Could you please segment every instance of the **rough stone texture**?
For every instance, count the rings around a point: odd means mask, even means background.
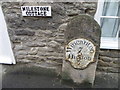
[[[11,42],[16,60],[17,62],[17,64],[24,64],[22,63],[49,68],[47,67],[53,68],[51,67],[56,68],[54,67],[59,66],[61,67],[64,56],[63,51],[64,53],[64,41],[65,43],[64,37],[64,33],[66,25],[66,24],[69,20],[75,16],[77,16],[80,14],[88,14],[92,16],[94,16],[96,10],[97,2],[62,2],[54,3],[28,2],[20,2],[22,3],[14,2],[3,2],[2,5],[3,10],[7,24],[9,36],[10,36]],[[120,55],[117,54],[120,53],[120,51],[118,50],[100,50],[100,55],[98,64],[97,71],[104,72],[102,73],[107,72],[107,73],[112,72],[119,71],[117,67],[113,67],[119,65],[120,63]],[[47,18],[35,17],[24,17],[22,16],[20,6],[24,6],[25,5],[27,6],[32,5],[51,5],[52,7],[52,17]],[[56,42],[59,47],[50,47],[53,46],[48,44],[52,42],[54,42],[52,41]],[[106,68],[109,66],[111,68]],[[86,35],[86,31],[84,34]],[[106,66],[104,65],[107,64]],[[21,31],[22,29],[22,33]],[[34,57],[34,61],[33,59]],[[57,57],[57,61],[56,59]]]
[[[96,72],[96,76],[94,88],[102,88],[100,89],[105,88],[110,88],[110,89],[114,88],[118,89],[119,87],[119,81],[120,79],[118,79],[119,77],[118,73],[114,73],[102,72],[98,72],[100,71]],[[101,82],[101,85],[97,85],[99,81],[100,84]]]
[[[118,50],[102,50],[98,51],[100,52],[98,64],[98,66],[97,70],[102,72],[113,73],[120,73],[120,51]]]
[[[16,31],[15,32],[15,33],[17,36],[22,35],[32,36],[35,35],[35,32],[26,30],[18,30]]]
[[[2,5],[3,10],[7,24],[8,28],[8,30],[12,45],[13,45],[13,49],[14,53],[17,63],[31,63],[36,64],[40,62],[43,62],[51,64],[53,63],[55,66],[60,65],[61,67],[64,54],[63,55],[64,49],[64,32],[65,28],[64,26],[69,20],[71,18],[77,15],[92,12],[90,15],[94,15],[96,8],[96,4],[95,2],[91,3],[87,2],[85,3],[79,2],[70,2],[72,3],[66,2],[56,2],[52,3],[48,2],[4,2]],[[22,16],[20,6],[30,6],[33,5],[50,5],[52,8],[52,17],[48,17],[44,18],[40,17],[24,17]],[[85,12],[86,9],[90,8],[88,9],[92,8],[95,10],[89,10],[89,12]],[[78,14],[73,14],[76,13]]]
[[[73,82],[80,84],[87,83],[89,83],[93,85],[95,77],[96,68],[98,60],[99,48],[100,43],[101,31],[100,27],[93,18],[87,15],[80,15],[78,16],[77,16],[72,19],[71,19],[66,28],[65,35],[65,45],[69,45],[67,44],[72,40],[80,38],[83,38],[88,40],[92,42],[95,46],[96,47],[95,54],[94,58],[93,58],[95,62],[90,64],[84,69],[81,69],[83,70],[73,68],[70,64],[71,63],[65,60],[65,59],[63,60],[62,75],[63,79],[68,80],[70,79],[74,81]]]

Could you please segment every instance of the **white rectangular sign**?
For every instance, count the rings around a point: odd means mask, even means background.
[[[21,6],[22,15],[25,16],[51,16],[51,6]]]

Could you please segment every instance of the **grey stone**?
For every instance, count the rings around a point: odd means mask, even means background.
[[[25,45],[31,47],[45,47],[46,45],[47,44],[43,42],[33,41],[31,42],[26,42]]]
[[[31,60],[38,60],[39,58],[39,56],[35,55],[28,55],[27,54],[26,59]]]
[[[98,67],[97,70],[100,71],[110,73],[119,73],[119,71],[120,73],[119,68],[109,67]]]
[[[111,61],[112,62],[105,62],[101,60],[99,60],[98,63],[98,67],[118,67],[118,63],[116,64]]]
[[[109,67],[110,65],[110,63],[109,62],[105,62],[101,60],[99,60],[98,63],[98,68],[99,66],[103,66],[106,67],[104,66]]]
[[[67,10],[67,15],[70,16],[75,16],[79,14],[79,11],[75,10]]]
[[[49,60],[57,61],[57,60],[61,62],[62,62],[63,58],[64,57],[59,57],[51,56],[46,58]]]
[[[21,12],[19,8],[20,8],[21,4],[19,2],[16,6],[15,2],[11,2],[13,3],[5,3],[1,6],[3,6],[3,10],[5,14],[5,16],[10,20],[6,20],[9,22],[10,27],[12,27],[13,29],[13,27],[17,29],[17,27],[22,28],[24,28],[29,27],[29,28],[37,30],[40,29],[46,30],[47,29],[53,29],[53,28],[57,29],[60,24],[62,23],[61,19],[66,18],[66,12],[68,9],[72,11],[72,10],[77,9],[74,11],[78,11],[79,10],[82,14],[84,11],[84,10],[80,8],[82,7],[86,8],[91,5],[92,8],[94,5],[93,3],[95,2],[92,2],[88,5],[82,6],[88,2],[83,3],[79,2],[71,4],[65,4],[61,2],[57,3],[53,2],[55,3],[41,3],[37,4],[32,2],[33,3],[29,3],[25,2],[25,3],[21,5],[27,5],[25,6],[29,5],[27,6],[32,5],[51,5],[53,7],[52,10],[52,17],[43,18],[37,17],[32,17],[34,18],[28,17],[22,17]],[[7,16],[7,14],[12,15],[14,16]],[[96,9],[96,8],[97,7],[93,8]],[[13,24],[14,22],[14,26]],[[95,11],[94,12],[95,14]]]
[[[70,22],[68,22],[65,32],[65,45],[66,45],[71,41],[75,39],[82,38],[86,39],[92,42],[95,46],[96,47],[95,54],[94,58],[93,58],[95,62],[88,65],[86,68],[82,69],[77,69],[73,68],[70,64],[70,62],[69,62],[64,59],[63,61],[62,74],[62,78],[66,80],[66,79],[69,80],[71,79],[74,82],[78,84],[89,83],[92,85],[93,85],[95,79],[95,75],[98,59],[99,51],[100,39],[101,31],[100,27],[97,23],[91,16],[85,15],[80,15],[78,16],[77,16],[70,20]]]
[[[52,34],[52,30],[39,30],[39,33],[37,34],[43,34],[48,35]]]
[[[55,3],[50,5],[55,8],[52,8],[53,13],[55,13],[61,15],[65,15],[64,7],[62,3],[58,2],[60,3]]]
[[[97,6],[96,5],[94,2],[93,4],[89,3],[85,3],[85,4],[82,5],[87,8],[91,8],[92,6],[92,8]]]
[[[67,23],[62,23],[64,24],[61,24],[58,28],[59,31],[64,32],[66,29]]]
[[[56,42],[57,40],[57,42],[62,44],[66,41],[64,39],[55,39]]]
[[[15,34],[18,35],[24,35],[31,36],[35,35],[35,32],[34,31],[22,30],[19,30],[15,31]]]
[[[63,54],[61,53],[56,52],[52,52],[50,53],[49,51],[43,54],[46,56],[51,57],[57,57],[55,58],[59,57],[57,58],[62,57],[63,57]],[[42,54],[41,53],[41,55],[42,55]]]
[[[85,69],[87,70],[81,70],[73,69],[73,67],[71,67],[70,63],[65,61],[63,61],[62,72],[62,76],[63,80],[71,80],[75,83],[77,84],[92,83],[93,85],[95,78],[95,74],[96,70],[95,72],[96,65],[97,63],[96,62],[92,64],[90,64],[88,68]]]
[[[45,51],[45,52],[50,48],[47,46],[43,47],[41,47],[40,46],[39,51]]]
[[[46,59],[46,57],[39,56],[39,59],[35,60],[36,64],[38,62],[45,61]]]
[[[105,88],[118,88],[119,86],[119,77],[118,73],[114,73],[102,72],[98,72],[100,71],[96,72],[96,77],[95,84],[93,88],[102,88],[100,89]]]
[[[50,53],[55,51],[54,50],[54,49],[50,47],[48,47],[50,48],[46,51]]]
[[[49,56],[49,55],[46,51],[48,50],[39,50],[39,51],[37,55],[41,57],[45,57],[45,58]]]
[[[44,38],[43,37],[46,39],[51,38],[57,36],[56,31],[58,30],[37,30],[36,35],[37,36]]]
[[[13,36],[12,38],[11,36],[11,41],[14,43],[20,43],[21,42],[21,38],[19,37]]]
[[[54,41],[50,41],[48,44],[48,46],[55,48],[60,46],[60,44],[58,42]]]
[[[120,65],[120,58],[117,60],[112,62],[115,64],[116,64]]]
[[[19,58],[18,63],[26,64],[30,63],[33,63],[33,61],[26,59],[20,59]]]
[[[38,52],[39,48],[38,47],[35,47],[31,48],[31,50],[27,53],[30,55],[36,55]]]
[[[119,58],[115,58],[103,56],[99,56],[99,59],[103,60],[105,62],[109,62],[114,61],[112,62],[117,61],[119,60]]]
[[[29,53],[26,51],[19,51],[15,53],[18,55],[16,56],[21,55],[27,55]]]
[[[26,50],[28,47],[21,45],[15,45],[15,46],[14,50],[17,51],[22,50]]]
[[[100,56],[104,56],[114,58],[120,58],[120,54],[119,50],[101,50],[99,51],[100,55]]]
[[[86,13],[87,14],[94,16],[96,10],[97,2],[71,2],[47,3],[49,2],[43,3],[45,2],[41,3],[41,2],[38,4],[38,1],[37,3],[23,2],[18,3],[14,2],[3,2],[2,7],[5,17],[8,29],[9,37],[10,35],[11,42],[15,57],[18,63],[23,63],[21,64],[28,63],[33,64],[33,65],[37,63],[36,67],[40,65],[43,66],[46,68],[53,65],[56,67],[60,60],[60,64],[61,62],[60,58],[64,57],[64,46],[63,48],[65,41],[63,32],[66,31],[66,27],[71,18],[72,18],[77,15]],[[118,50],[100,50],[100,55],[98,65],[98,69],[96,70],[102,70],[100,71],[104,73],[107,72],[117,73],[117,64],[119,67],[120,61],[120,51]],[[24,6],[23,5],[27,6],[32,5],[37,6],[35,5],[50,5],[52,6],[52,17],[23,17],[21,13],[20,6]],[[89,32],[90,30],[84,30],[84,32],[80,30],[78,34],[76,33],[74,34],[78,36],[79,33],[84,36],[88,36],[88,38],[92,38],[95,42],[96,44],[98,40],[97,38],[97,34],[93,35],[91,34],[95,31],[92,31],[94,29],[89,28],[91,29],[91,32]],[[87,29],[88,29],[84,23],[80,24],[76,24],[76,27],[75,25],[74,30],[70,36],[72,36],[72,35],[79,25],[82,25],[82,28]],[[29,56],[25,57],[28,52]],[[43,60],[44,64],[44,65],[42,65],[43,63],[40,62]],[[48,60],[50,61],[48,62],[50,63],[44,62]],[[55,63],[56,62],[58,62],[53,64],[53,59]],[[54,42],[50,43],[52,42],[50,41],[56,41]],[[33,49],[31,51],[31,48],[35,48]],[[37,57],[32,57],[35,55]],[[89,21],[88,19],[87,23]]]
[[[79,15],[82,17],[77,16],[73,18],[71,23],[68,23],[68,25],[66,29],[68,30],[65,34],[65,38],[70,41],[73,39],[78,38],[79,38],[80,35],[82,39],[82,37],[87,38],[89,39],[89,38],[96,43],[96,46],[99,46],[100,41],[99,43],[100,35],[101,34],[99,28],[100,30],[100,26],[98,29],[98,25],[96,21],[94,21],[93,17],[89,16],[88,17],[87,19],[86,15]],[[75,36],[77,37],[74,37]]]
[[[15,35],[14,30],[11,30],[9,27],[8,32],[9,36],[11,37]]]
[[[64,37],[64,33],[58,33],[58,37]]]
[[[19,59],[25,59],[27,57],[24,55],[16,55],[16,58]]]

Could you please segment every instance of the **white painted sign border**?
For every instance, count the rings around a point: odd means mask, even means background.
[[[51,6],[21,6],[22,16],[37,16],[50,17],[51,15]]]

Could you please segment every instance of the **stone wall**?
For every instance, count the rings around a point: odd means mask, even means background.
[[[92,16],[94,16],[96,10],[97,4],[97,2],[70,2],[42,3],[38,3],[20,2],[11,2],[9,3],[3,3],[2,6],[7,24],[8,30],[12,45],[17,64],[21,63],[22,64],[29,64],[45,67],[51,67],[49,68],[60,66],[62,65],[62,61],[64,58],[64,32],[66,24],[71,18],[80,14],[88,14]],[[120,57],[118,54],[120,51],[114,50],[100,50],[100,53],[98,65],[98,71],[112,72],[114,73],[118,72],[118,56],[120,59]],[[32,5],[50,5],[52,8],[52,17],[48,17],[44,18],[40,17],[24,17],[22,16],[20,7],[23,6],[30,6]]]
[[[120,72],[119,70],[120,66],[120,51],[118,50],[100,50],[99,54],[100,53],[99,59],[98,66],[97,70],[100,71],[106,72],[109,73],[116,73]]]
[[[51,66],[57,66],[62,65],[62,61],[64,57],[64,33],[64,23],[68,22],[70,18],[80,14],[84,14],[87,13],[93,16],[95,12],[96,8],[96,3],[83,3],[79,2],[75,3],[66,2],[52,3],[32,3],[26,2],[20,3],[16,2],[14,2],[9,3],[3,3],[2,6],[7,24],[9,34],[13,48],[14,53],[17,63],[25,63],[46,66],[44,67]],[[20,7],[22,6],[26,6],[27,5],[50,5],[52,8],[52,17],[40,18],[42,17],[24,17],[22,16]]]

